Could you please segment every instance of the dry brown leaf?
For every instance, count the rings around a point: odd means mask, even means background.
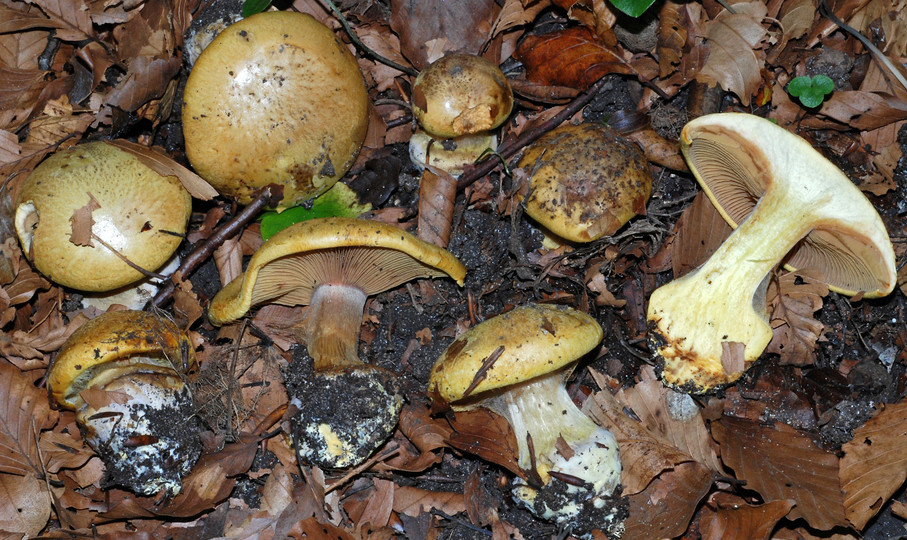
[[[243,273],[242,270],[242,248],[239,242],[239,238],[234,236],[228,239],[215,250],[213,254],[213,259],[219,275],[221,286],[225,286]]]
[[[630,514],[625,523],[625,532],[623,538],[638,539],[673,538],[681,535],[685,532],[700,501],[708,492],[712,483],[712,475],[706,468],[695,462],[680,463],[672,470],[666,471],[648,485],[644,491],[630,496]]]
[[[372,23],[357,26],[356,32],[360,40],[374,52],[401,65],[409,67],[409,63],[400,52],[400,39],[390,31],[390,27],[384,24]],[[363,72],[372,78],[375,84],[376,92],[383,92],[393,87],[395,78],[405,74],[400,71],[383,63],[365,59],[360,59],[360,66],[364,66]]]
[[[828,97],[819,110],[818,115],[840,122],[846,125],[859,130],[873,130],[903,120],[907,119],[907,103],[891,95],[879,92],[853,91],[835,91]],[[810,122],[805,122],[806,127],[814,125]],[[826,127],[820,122],[818,127]]]
[[[681,4],[669,0],[664,3],[659,12],[656,55],[659,63],[659,78],[664,79],[677,69],[680,62],[687,39],[687,32],[681,23]]]
[[[805,270],[794,273],[787,273],[779,277],[778,282],[771,282],[767,296],[770,300],[771,318],[770,323],[773,329],[774,335],[767,348],[768,352],[780,355],[782,364],[802,366],[813,364],[816,344],[824,329],[824,325],[812,315],[822,307],[824,297],[828,295],[828,288],[821,276],[812,274]]]
[[[513,56],[525,65],[528,80],[550,86],[565,86],[582,90],[586,89],[605,74],[636,75],[635,69],[627,63],[618,51],[600,44],[594,31],[588,27],[580,26],[536,36],[532,35],[526,37]]]
[[[411,517],[416,517],[433,509],[439,510],[449,515],[465,512],[466,508],[464,497],[461,493],[430,491],[419,488],[406,486],[397,486],[394,491],[393,510]]]
[[[662,136],[656,131],[650,128],[644,128],[625,135],[642,147],[647,160],[657,165],[679,171],[688,171],[688,168],[680,150],[679,142],[675,140],[669,140]]]
[[[58,28],[55,34],[56,38],[66,41],[79,41],[95,36],[87,5],[84,0],[35,0],[35,4],[41,7],[42,11],[50,17]]]
[[[26,30],[38,28],[63,28],[67,25],[61,21],[51,20],[38,9],[32,6],[27,6],[20,4],[14,4],[10,5],[0,4],[0,33],[4,34],[20,33]]]
[[[52,431],[47,431],[41,434],[39,442],[46,470],[51,473],[56,473],[62,469],[73,469],[81,467],[94,455],[93,451],[83,444],[81,438],[74,437],[73,433],[58,431],[58,427]]]
[[[70,242],[78,246],[83,246],[92,247],[92,229],[94,225],[92,212],[101,208],[100,204],[90,192],[88,193],[89,201],[84,206],[74,210],[72,215],[69,220],[71,224],[71,229]]]
[[[675,233],[671,256],[671,261],[675,279],[688,273],[705,262],[733,231],[705,194],[701,191],[696,196],[691,204],[683,213],[675,226]]]
[[[838,478],[838,457],[817,447],[807,435],[780,422],[770,426],[758,422],[725,416],[712,424],[712,434],[719,443],[723,462],[735,470],[737,478],[746,482],[747,488],[758,492],[766,502],[793,499],[797,503],[790,513],[790,519],[804,518],[812,527],[826,531],[837,526],[847,526],[842,492]]]
[[[446,440],[450,437],[453,431],[445,421],[432,418],[427,407],[415,404],[406,404],[401,412],[399,426],[404,435],[422,452],[427,452],[447,446]]]
[[[22,533],[30,537],[37,536],[44,528],[50,516],[51,508],[51,500],[45,482],[36,478],[32,473],[22,476],[0,473],[0,530],[11,533]]]
[[[18,475],[43,474],[38,454],[38,437],[40,432],[56,422],[57,413],[50,410],[46,394],[36,387],[31,380],[22,375],[17,368],[5,362],[0,362],[0,472]]]
[[[175,280],[176,286],[173,293],[173,313],[177,324],[182,328],[188,328],[193,324],[204,316],[204,310],[190,280],[182,280],[179,272],[178,272],[171,278]]]
[[[27,122],[39,102],[39,98],[43,90],[48,86],[48,82],[45,78],[45,72],[37,69],[17,69],[0,66],[0,129],[15,131]]]
[[[179,71],[181,64],[179,57],[171,57],[167,59],[153,58],[146,56],[140,56],[130,61],[128,73],[106,97],[104,101],[105,105],[116,107],[128,112],[133,112],[152,100],[162,97],[167,88],[169,83]]]
[[[539,13],[550,6],[550,0],[505,0],[504,4],[493,25],[490,37],[491,39],[507,31],[530,23],[535,20]]]
[[[424,69],[434,58],[438,58],[445,52],[457,51],[476,54],[481,51],[486,39],[490,35],[494,16],[494,3],[486,0],[462,0],[455,2],[443,0],[392,0],[390,26],[400,37],[402,54],[419,70]],[[432,41],[436,48],[432,51]]]
[[[270,473],[262,489],[261,500],[259,507],[260,510],[268,515],[273,516],[280,514],[293,500],[293,496],[294,482],[286,465],[279,463],[270,469]]]
[[[175,161],[159,148],[146,146],[121,139],[104,141],[109,144],[127,152],[139,159],[142,163],[162,176],[176,176],[193,198],[203,200],[210,200],[218,195],[217,191],[205,180],[195,173]]]
[[[509,423],[502,417],[484,409],[477,409],[472,411],[458,412],[449,419],[453,430],[448,439],[449,445],[462,451],[476,455],[487,461],[497,464],[519,476],[525,475],[517,463],[518,455],[518,449],[515,437]]]
[[[887,405],[864,425],[855,430],[853,440],[843,445],[844,456],[841,460],[839,474],[844,495],[844,504],[847,518],[857,530],[862,530],[869,520],[879,512],[883,506],[907,479],[907,453],[903,452],[904,441],[907,437],[907,402]]]
[[[37,60],[47,45],[49,34],[48,30],[35,30],[35,31],[0,34],[0,64],[8,67],[22,69],[39,69]],[[0,20],[3,20],[3,8],[0,6]],[[1,28],[5,23],[0,23]]]
[[[447,172],[428,165],[423,173],[420,184],[417,235],[420,239],[446,249],[450,240],[452,219],[457,188],[457,180]]]
[[[295,525],[288,537],[297,540],[353,540],[358,537],[345,530],[332,524],[320,521],[313,517],[304,520]]]
[[[702,540],[747,540],[768,539],[779,520],[786,516],[796,502],[792,500],[778,500],[759,505],[749,505],[741,498],[725,494],[718,494],[709,504],[709,510],[704,512],[700,525],[702,533]]]
[[[751,97],[762,82],[761,71],[764,66],[764,57],[760,48],[768,33],[761,23],[767,12],[765,4],[761,2],[741,2],[733,5],[735,14],[724,11],[706,26],[707,36],[708,58],[697,76],[697,80],[710,85],[719,84],[723,89],[736,93],[745,107],[749,105]]]
[[[781,7],[778,17],[782,31],[780,42],[774,47],[772,53],[774,59],[778,57],[784,49],[790,40],[802,37],[813,26],[813,22],[816,16],[816,7],[812,0],[786,0]]]

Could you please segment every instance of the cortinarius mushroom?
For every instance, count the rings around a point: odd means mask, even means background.
[[[358,358],[358,340],[366,297],[418,278],[450,276],[462,285],[466,269],[456,258],[445,250],[422,241],[397,227],[373,221],[343,218],[324,218],[297,223],[271,237],[252,258],[244,275],[234,280],[215,296],[209,307],[209,319],[215,324],[223,324],[240,318],[254,305],[270,302],[286,305],[309,305],[299,334],[314,362],[314,378],[300,388],[292,401],[301,411],[293,420],[294,441],[301,456],[320,466],[335,468],[352,466],[367,458],[394,430],[402,403],[394,373],[366,364]],[[350,404],[341,410],[321,407],[318,392],[344,397]]]
[[[84,439],[100,456],[107,467],[103,486],[121,486],[142,495],[152,495],[164,490],[171,495],[179,493],[183,476],[190,471],[202,450],[191,392],[182,378],[195,364],[194,352],[186,336],[172,323],[150,313],[137,311],[106,312],[82,326],[62,346],[48,374],[48,386],[52,401],[60,407],[74,411]]]
[[[893,249],[884,224],[871,203],[839,169],[797,136],[767,120],[749,114],[727,113],[703,116],[685,125],[681,135],[681,148],[701,187],[735,231],[705,263],[689,274],[654,291],[647,307],[651,340],[663,365],[663,381],[671,386],[698,394],[735,381],[760,356],[772,337],[764,293],[771,270],[781,262],[790,269],[813,268],[822,273],[831,289],[846,295],[883,296],[892,291],[896,281]]]
[[[576,242],[590,242],[602,237],[611,235],[634,216],[645,214],[646,204],[651,193],[653,180],[645,156],[637,145],[603,124],[566,125],[558,127],[539,139],[524,154],[518,165],[530,173],[530,190],[526,200],[526,213],[550,231],[564,239]]]
[[[603,335],[600,325],[589,316],[576,310],[548,305],[522,306],[482,322],[458,337],[439,358],[432,370],[428,386],[429,395],[437,405],[450,406],[456,411],[483,407],[504,417],[513,428],[519,448],[518,466],[541,479],[541,485],[531,486],[519,483],[513,492],[518,500],[543,519],[554,519],[564,525],[583,513],[598,515],[597,525],[615,535],[619,533],[626,509],[619,496],[621,469],[617,441],[609,431],[597,425],[575,406],[565,388],[564,380],[576,361],[597,346]]]
[[[258,189],[272,183],[284,186],[284,197],[278,207],[289,207],[316,196],[330,188],[353,164],[366,134],[368,122],[368,99],[362,76],[355,58],[332,31],[308,15],[295,12],[276,11],[260,13],[233,24],[219,34],[201,53],[187,80],[182,117],[187,155],[195,170],[221,193],[246,205]]]
[[[24,252],[40,272],[56,283],[79,290],[97,292],[109,291],[141,280],[145,275],[127,263],[120,256],[148,271],[156,271],[170,259],[181,242],[191,213],[191,197],[176,177],[160,175],[130,153],[103,142],[91,142],[54,153],[32,172],[19,192],[15,220],[15,226]],[[91,215],[90,245],[77,245],[74,241],[74,214],[81,210]],[[89,224],[86,214],[82,227]]]
[[[503,123],[511,113],[513,102],[512,90],[506,78],[497,66],[479,56],[454,52],[437,60],[420,73],[414,84],[412,95],[413,114],[425,132],[415,132],[410,141],[410,153],[413,163],[421,169],[427,164],[444,170],[458,177],[465,166],[474,162],[488,149],[495,150],[497,146],[497,137],[492,131]]]

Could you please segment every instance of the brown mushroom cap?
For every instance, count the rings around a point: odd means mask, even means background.
[[[570,241],[589,242],[612,234],[634,216],[645,214],[646,204],[651,194],[653,180],[645,156],[635,143],[621,136],[606,125],[596,124],[568,125],[559,127],[542,137],[526,150],[518,165],[531,174],[530,192],[526,200],[526,213],[550,231]]]
[[[484,321],[461,335],[445,350],[433,367],[429,382],[429,394],[446,403],[454,403],[468,397],[530,380],[555,371],[577,360],[597,346],[603,336],[602,328],[591,316],[576,310],[550,305],[541,304],[518,307],[509,312]],[[482,378],[480,373],[485,363],[494,354],[499,354]]]
[[[180,244],[191,213],[191,197],[176,177],[160,175],[129,153],[103,142],[91,142],[57,152],[36,168],[25,182],[18,196],[15,225],[24,252],[40,272],[56,283],[83,291],[108,291],[141,280],[145,276],[93,238],[91,246],[77,245],[70,240],[73,230],[72,218],[75,211],[88,205],[92,196],[100,206],[91,213],[94,234],[139,267],[153,272],[167,262]]]
[[[300,222],[272,236],[253,256],[244,274],[232,281],[217,294],[209,306],[209,318],[213,324],[223,324],[240,318],[254,305],[267,301],[285,305],[308,305],[317,286],[324,284],[352,284],[368,295],[376,294],[417,278],[450,276],[462,285],[467,269],[448,251],[423,241],[395,226],[370,220],[343,218],[324,218]]]
[[[412,95],[413,114],[426,132],[435,137],[453,137],[490,130],[502,124],[511,113],[513,102],[512,90],[506,78],[499,68],[490,62],[475,55],[458,53],[445,56],[434,62],[419,74],[414,84]]]
[[[278,207],[289,207],[326,191],[352,166],[366,134],[368,122],[368,97],[356,59],[332,31],[306,14],[279,11],[259,13],[232,25],[218,35],[200,55],[191,72],[186,85],[182,118],[187,154],[195,170],[222,193],[246,204],[260,187],[273,183],[284,186],[284,198]]]
[[[195,363],[194,351],[186,335],[173,323],[151,313],[138,311],[119,311],[106,313],[86,323],[70,336],[64,344],[49,371],[47,382],[51,397],[56,404],[75,411],[84,403],[79,394],[91,384],[101,386],[119,377],[124,371],[175,374],[187,372]]]
[[[807,214],[814,223],[811,230],[793,249],[784,261],[788,269],[815,268],[822,272],[830,288],[843,294],[852,295],[863,292],[865,297],[879,297],[890,293],[897,281],[893,249],[884,224],[872,204],[842,171],[816,151],[808,142],[770,121],[750,114],[722,113],[703,116],[687,124],[681,133],[681,147],[693,172],[706,193],[727,222],[735,228],[750,215],[768,188],[774,185],[797,183],[801,202],[792,201],[792,214],[785,219],[804,219]]]

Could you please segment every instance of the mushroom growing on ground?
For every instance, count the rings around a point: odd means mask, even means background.
[[[301,411],[293,419],[293,437],[298,453],[309,461],[323,467],[338,468],[356,465],[365,459],[389,437],[396,425],[402,403],[397,387],[396,374],[364,362],[358,357],[358,341],[366,298],[414,279],[449,276],[462,286],[467,269],[446,250],[425,242],[394,226],[374,221],[344,218],[322,218],[297,223],[272,236],[252,258],[244,275],[234,280],[216,295],[209,307],[209,320],[219,325],[241,318],[253,305],[269,302],[285,305],[308,305],[299,335],[313,361],[313,378],[299,387],[292,401]],[[324,407],[322,397],[335,400],[341,395],[349,405],[341,408]]]
[[[231,25],[214,39],[199,56],[187,80],[182,115],[187,156],[195,170],[222,194],[248,204],[257,190],[269,184],[282,185],[284,192],[279,208],[290,207],[323,193],[348,171],[355,160],[365,136],[368,124],[368,99],[362,76],[355,58],[331,30],[308,15],[296,12],[276,11],[256,14]]]
[[[153,495],[164,489],[171,496],[180,492],[182,478],[190,471],[202,450],[191,392],[182,377],[196,365],[194,351],[186,336],[173,323],[153,314],[139,311],[119,311],[105,313],[82,326],[65,342],[49,371],[47,381],[52,402],[60,407],[74,411],[84,439],[99,455],[107,468],[102,487],[121,486],[141,495]]]
[[[832,291],[869,298],[884,296],[893,290],[896,280],[893,249],[885,226],[872,204],[846,176],[805,141],[768,120],[748,114],[726,113],[703,116],[685,125],[681,135],[681,145],[687,161],[704,191],[734,231],[700,268],[652,292],[648,312],[651,341],[663,366],[662,378],[667,385],[699,394],[733,382],[760,356],[773,335],[768,319],[765,291],[771,271],[779,262],[792,269],[814,268],[823,274]]]
[[[416,166],[422,168],[427,164],[442,169],[455,176],[462,174],[463,168],[477,160],[488,149],[497,150],[497,136],[491,131],[503,123],[511,113],[513,102],[512,90],[506,78],[497,66],[482,58],[471,54],[453,53],[438,59],[421,72],[414,83],[412,94],[413,114],[424,131],[418,131],[410,138],[410,157]]]
[[[450,406],[454,411],[484,408],[504,417],[513,429],[519,449],[518,464],[529,476],[539,478],[540,485],[518,484],[514,491],[517,500],[544,519],[555,519],[559,524],[568,525],[590,514],[597,515],[596,526],[618,536],[626,513],[626,505],[620,498],[621,466],[617,441],[609,431],[597,425],[574,405],[563,382],[575,362],[598,345],[603,335],[600,325],[590,316],[572,309],[547,305],[522,306],[482,322],[458,337],[438,359],[431,372],[428,393],[437,406]]]
[[[122,259],[152,273],[167,263],[181,242],[191,213],[191,197],[176,177],[160,175],[130,153],[103,142],[91,142],[56,152],[30,174],[19,192],[15,218],[15,227],[24,253],[40,272],[56,283],[73,289],[96,292],[110,291],[140,281],[145,275]],[[76,243],[79,225],[87,237]],[[81,225],[76,223],[76,214],[81,212]]]
[[[530,190],[526,200],[526,213],[550,231],[564,239],[576,242],[588,242],[611,235],[634,216],[645,214],[647,202],[651,193],[653,180],[645,156],[636,144],[604,124],[565,124],[542,137],[528,148],[518,164],[530,174]]]

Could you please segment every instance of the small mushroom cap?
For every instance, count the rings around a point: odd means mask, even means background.
[[[40,272],[56,283],[79,290],[97,292],[112,290],[143,279],[144,275],[94,239],[91,246],[77,245],[70,240],[73,230],[73,213],[87,206],[93,196],[99,207],[91,211],[92,233],[140,267],[153,272],[166,263],[181,243],[191,212],[191,197],[175,176],[162,176],[141,162],[137,157],[105,142],[91,142],[57,152],[42,163],[30,175],[19,192],[15,220],[15,226],[24,252]]]
[[[221,193],[247,205],[258,189],[272,183],[284,186],[284,198],[278,207],[290,207],[326,191],[352,167],[366,134],[368,122],[368,97],[356,59],[332,31],[308,15],[295,12],[276,11],[256,14],[230,26],[216,37],[199,56],[186,83],[182,120],[187,155],[195,170]]]
[[[213,324],[221,325],[240,318],[254,305],[267,301],[287,305],[308,305],[317,286],[326,283],[345,283],[359,287],[367,296],[393,288],[413,279],[449,276],[462,286],[467,269],[449,251],[423,241],[395,226],[375,221],[346,218],[324,218],[300,222],[275,234],[253,256],[244,274],[232,281],[217,294],[209,306],[209,318]]]
[[[865,297],[880,297],[891,292],[897,281],[893,248],[884,224],[872,204],[844,173],[819,153],[805,140],[768,120],[753,115],[740,113],[720,113],[700,117],[688,123],[681,132],[681,147],[694,174],[708,196],[728,223],[736,228],[751,212],[768,186],[777,183],[796,183],[795,193],[802,200],[792,204],[796,213],[791,219],[813,219],[816,223],[814,228],[790,253],[784,263],[788,269],[814,268],[823,273],[830,289],[849,296],[863,292]]]
[[[73,410],[80,408],[84,402],[78,394],[91,385],[105,385],[128,371],[185,373],[195,365],[194,351],[186,335],[173,323],[151,313],[138,311],[118,311],[106,313],[86,323],[70,336],[60,349],[59,353],[49,371],[48,386],[52,400],[59,406]]]
[[[576,242],[589,242],[612,234],[633,217],[645,214],[646,204],[651,194],[653,180],[645,156],[635,143],[621,136],[606,125],[594,124],[568,125],[560,126],[539,139],[524,154],[518,165],[530,173],[530,192],[526,200],[526,213],[550,231],[565,239]]]
[[[560,369],[576,361],[597,346],[603,338],[602,328],[593,318],[584,313],[570,308],[540,304],[519,307],[480,323],[458,337],[439,358],[432,369],[429,381],[429,395],[445,404],[454,403],[468,397],[533,379]],[[482,368],[493,354],[500,354],[483,375]]]
[[[413,114],[424,130],[432,136],[446,138],[490,130],[502,124],[510,114],[513,104],[512,90],[505,76],[495,64],[475,55],[456,53],[439,58],[419,74],[414,84],[412,95]]]

